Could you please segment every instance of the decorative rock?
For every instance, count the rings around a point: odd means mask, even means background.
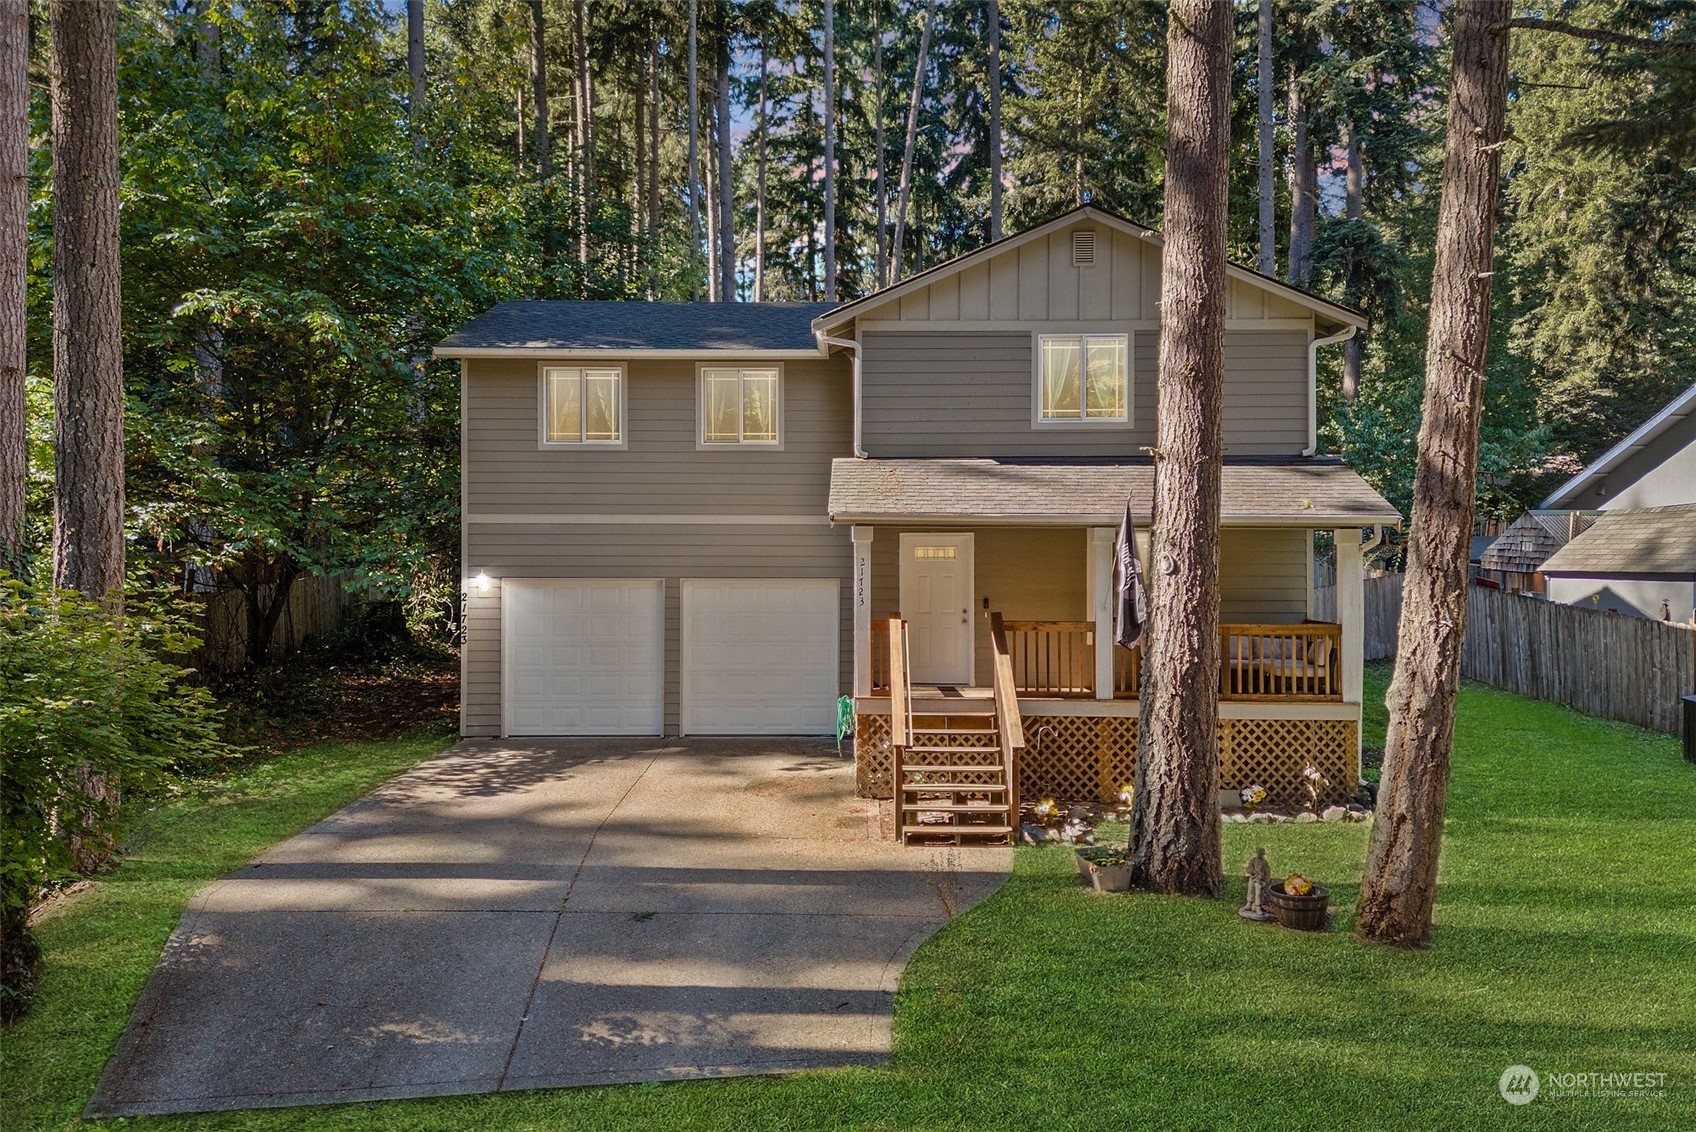
[[[1250,819],[1248,815],[1240,812],[1233,812],[1225,815],[1225,821],[1233,823],[1247,823]]]
[[[1364,807],[1356,803],[1350,803],[1346,808],[1350,813],[1357,814],[1363,814],[1368,811]]]
[[[1320,821],[1319,816],[1311,811],[1304,811],[1296,816],[1294,820],[1298,823],[1316,823]]]
[[[1265,812],[1257,812],[1249,818],[1250,823],[1263,824],[1269,824],[1277,821],[1278,819],[1275,815]]]
[[[1322,820],[1328,822],[1334,822],[1343,820],[1348,812],[1343,806],[1333,805],[1326,808],[1321,815]]]
[[[1086,804],[1074,804],[1070,808],[1068,817],[1074,822],[1089,822],[1092,817],[1091,807]]]
[[[1052,830],[1042,826],[1030,823],[1025,823],[1021,825],[1022,838],[1026,844],[1037,844],[1051,842],[1058,840],[1057,834]]]
[[[1361,823],[1368,821],[1370,818],[1370,814],[1363,811],[1358,812],[1354,811],[1349,811],[1344,815],[1344,820],[1348,822]]]

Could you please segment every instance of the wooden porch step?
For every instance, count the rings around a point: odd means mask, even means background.
[[[902,826],[902,838],[904,842],[915,837],[959,838],[964,837],[1010,837],[1014,832],[1011,826],[1004,825],[975,824],[971,825],[940,825]]]
[[[995,727],[984,728],[974,728],[954,726],[933,727],[915,725],[910,729],[912,734],[919,735],[960,735],[993,736],[999,734]]]
[[[992,747],[970,746],[913,746],[905,749],[910,753],[935,754],[953,754],[982,755],[986,756],[990,755],[999,756],[1002,749],[998,746]],[[1000,765],[998,758],[993,765]],[[921,764],[910,764],[916,766]]]
[[[902,769],[904,773],[921,773],[929,775],[981,774],[1000,771],[1004,768],[999,763],[990,765],[915,766],[906,764]]]
[[[960,783],[953,784],[907,784],[902,788],[906,794],[932,795],[937,794],[1005,794],[1007,787],[997,784],[984,785]],[[1005,802],[997,803],[1003,809],[1007,808]],[[903,804],[907,804],[907,799],[903,797]]]
[[[1005,817],[1007,810],[1006,804],[989,802],[975,803],[941,802],[904,802],[900,809],[905,813],[915,812],[965,814],[996,814]]]

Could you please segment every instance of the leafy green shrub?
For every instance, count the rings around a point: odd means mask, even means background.
[[[116,828],[118,795],[144,796],[166,783],[176,766],[221,756],[226,749],[218,737],[219,713],[207,691],[188,682],[189,672],[170,658],[187,656],[195,644],[185,617],[170,609],[133,608],[121,619],[72,594],[32,590],[13,580],[0,584],[0,869],[0,1018],[10,1020],[27,1008],[40,956],[28,929],[28,910],[45,885],[73,872],[71,846],[79,841],[104,842]],[[98,799],[82,786],[94,775],[114,787]]]

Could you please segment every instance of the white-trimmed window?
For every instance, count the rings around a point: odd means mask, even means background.
[[[1126,334],[1048,334],[1038,336],[1036,388],[1036,419],[1039,424],[1128,424],[1130,417],[1129,340]]]
[[[541,369],[541,442],[546,445],[591,444],[622,445],[624,438],[624,371],[617,367],[550,366]]]
[[[703,446],[776,446],[780,445],[781,373],[777,368],[704,367],[700,368],[700,441]]]

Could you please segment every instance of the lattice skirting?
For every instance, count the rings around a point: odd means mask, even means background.
[[[1294,807],[1308,801],[1304,768],[1311,762],[1326,780],[1320,789],[1320,805],[1346,801],[1358,791],[1357,722],[1349,720],[1315,720],[1224,719],[1220,721],[1221,787],[1235,790],[1256,783],[1268,790],[1268,804]],[[1020,794],[1025,798],[1054,797],[1062,800],[1111,802],[1134,776],[1138,720],[1125,717],[1027,716],[1024,723],[1028,745],[1020,764]],[[856,719],[855,747],[858,791],[861,796],[887,798],[892,795],[889,717],[862,713]]]

